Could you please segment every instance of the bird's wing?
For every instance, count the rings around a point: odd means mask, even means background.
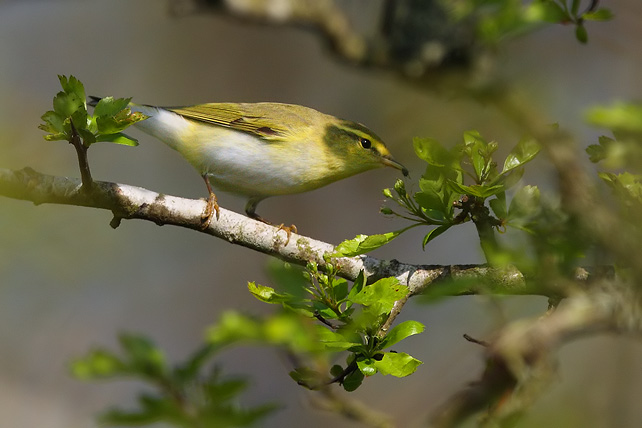
[[[171,111],[189,119],[251,133],[269,141],[283,140],[292,135],[291,126],[283,126],[284,123],[292,124],[292,117],[283,117],[292,115],[287,109],[291,106],[274,104],[268,105],[266,103],[250,104],[220,103],[210,103],[184,107],[166,108]]]

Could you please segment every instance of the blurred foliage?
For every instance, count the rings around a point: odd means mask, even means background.
[[[487,42],[495,45],[507,36],[521,34],[547,24],[572,24],[575,28],[575,37],[580,42],[585,44],[588,40],[588,35],[585,25],[585,21],[604,21],[612,19],[612,14],[609,9],[598,7],[599,2],[594,0],[589,1],[573,0],[537,0],[526,2],[519,0],[470,0],[468,1],[454,2],[458,8],[469,13],[479,14],[478,32],[480,37]]]
[[[589,145],[587,151],[591,161],[595,163],[602,162],[605,168],[615,170],[624,168],[633,171],[639,171],[642,167],[642,124],[642,104],[630,102],[619,102],[609,106],[595,106],[586,112],[586,120],[591,124],[598,127],[609,129],[614,137],[601,136],[596,144]]]
[[[223,377],[220,370],[209,368],[211,361],[217,350],[216,346],[206,345],[191,355],[184,363],[172,367],[168,363],[164,352],[149,339],[141,335],[123,334],[119,337],[122,356],[103,348],[93,349],[88,355],[73,362],[71,368],[73,375],[81,380],[99,380],[125,378],[131,378],[141,381],[155,393],[142,393],[138,400],[139,408],[135,410],[112,409],[102,414],[99,418],[101,425],[141,426],[162,422],[175,426],[188,428],[241,427],[255,424],[277,408],[272,404],[249,408],[240,407],[237,400],[247,387],[247,381],[242,378]]]
[[[600,136],[597,144],[589,145],[586,150],[591,161],[602,166],[604,170],[597,174],[611,190],[621,209],[622,219],[626,219],[635,226],[639,225],[639,210],[642,206],[642,105],[638,103],[626,103],[620,102],[608,107],[598,106],[589,109],[586,116],[589,123],[610,130],[614,138],[607,136]]]
[[[128,411],[113,408],[99,417],[101,423],[110,425],[139,426],[157,422],[163,422],[182,427],[231,427],[251,425],[265,418],[277,406],[268,404],[254,408],[239,408],[238,399],[247,386],[243,379],[223,379],[220,371],[209,368],[214,357],[226,347],[250,344],[275,347],[287,353],[297,365],[290,375],[297,383],[310,389],[319,389],[338,382],[346,391],[355,391],[365,379],[378,373],[400,377],[411,375],[422,362],[405,353],[387,350],[409,336],[421,333],[425,327],[416,321],[405,321],[383,334],[381,328],[396,301],[407,295],[407,288],[393,278],[382,279],[366,287],[363,274],[350,288],[345,280],[336,277],[335,270],[324,274],[311,262],[305,272],[287,265],[272,268],[273,275],[280,281],[283,292],[251,282],[248,286],[250,293],[263,302],[281,305],[283,309],[271,316],[258,318],[231,311],[224,313],[216,324],[209,328],[206,335],[206,344],[183,363],[172,367],[167,363],[165,355],[150,339],[140,335],[122,334],[119,339],[123,356],[102,348],[92,350],[88,355],[73,362],[70,367],[75,377],[84,380],[98,380],[128,378],[140,380],[155,390],[156,394],[144,393],[139,396],[139,409]],[[329,363],[345,352],[346,366]]]

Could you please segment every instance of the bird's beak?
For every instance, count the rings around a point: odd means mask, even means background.
[[[409,173],[408,169],[398,162],[390,157],[383,157],[383,161],[384,165],[392,167],[402,171],[402,174],[407,177]]]

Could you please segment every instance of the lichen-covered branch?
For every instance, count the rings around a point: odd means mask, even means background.
[[[334,251],[334,245],[293,233],[288,243],[286,233],[277,228],[221,208],[220,219],[211,222],[208,228],[202,230],[201,215],[207,203],[203,200],[194,200],[160,194],[138,187],[96,180],[93,190],[89,192],[83,189],[79,179],[40,174],[29,167],[18,171],[0,169],[0,195],[12,198],[31,201],[38,205],[46,203],[73,205],[110,210],[113,214],[112,227],[117,227],[122,219],[141,219],[151,221],[159,225],[174,225],[209,234],[227,241],[303,266],[312,261],[324,268],[327,256]],[[421,293],[433,286],[440,295],[459,295],[483,293],[522,294],[536,294],[537,290],[528,287],[524,276],[516,268],[494,268],[482,265],[457,265],[447,266],[415,265],[363,256],[332,259],[342,277],[354,281],[362,269],[370,281],[393,276],[409,287],[411,296]]]

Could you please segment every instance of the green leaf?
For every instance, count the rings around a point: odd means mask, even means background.
[[[99,422],[100,426],[142,426],[151,424],[157,421],[163,417],[165,413],[169,413],[164,409],[171,406],[168,400],[161,400],[155,397],[142,396],[139,401],[144,410],[138,411],[125,411],[117,409],[112,409],[100,415]]]
[[[466,131],[464,134],[464,143],[467,155],[469,156],[475,173],[476,178],[475,179],[477,183],[481,183],[486,174],[489,162],[490,156],[488,149],[488,144],[481,136],[478,131]]]
[[[82,83],[73,76],[67,77],[63,75],[58,76],[63,91],[58,93],[55,97],[53,103],[54,107],[54,111],[64,118],[71,117],[77,110],[81,109],[86,112],[85,92]],[[78,122],[77,127],[83,127],[86,125]]]
[[[459,194],[455,193],[447,183],[444,175],[440,175],[438,179],[431,179],[421,178],[419,182],[421,190],[414,195],[415,201],[423,208],[426,215],[435,220],[435,223],[440,224],[447,219],[452,219],[453,209],[452,202],[458,198]]]
[[[303,317],[292,311],[285,311],[263,319],[256,319],[246,316],[234,311],[228,311],[223,314],[218,323],[209,328],[207,332],[207,340],[209,344],[219,347],[241,342],[251,342],[265,345],[282,346],[294,352],[317,352],[323,349],[317,337],[315,328],[310,317]]]
[[[85,146],[87,147],[96,142],[96,138],[94,134],[90,131],[87,129],[77,129],[77,131]]]
[[[631,103],[617,102],[608,107],[594,107],[588,110],[585,116],[587,121],[593,125],[602,127],[616,131],[624,131],[638,134],[642,133],[642,103]]]
[[[345,351],[355,346],[361,345],[361,341],[353,341],[348,338],[339,332],[331,330],[323,326],[317,325],[317,333],[319,342],[321,343],[326,351],[335,352]]]
[[[63,133],[58,133],[54,134],[48,134],[44,136],[44,139],[47,141],[53,141],[68,140],[68,138],[67,134]]]
[[[449,185],[457,192],[471,196],[478,197],[484,199],[496,194],[504,191],[505,189],[503,185],[493,185],[491,186],[474,184],[469,186],[457,183],[449,180]]]
[[[574,16],[577,15],[581,1],[579,0],[572,0],[571,8],[571,12]]]
[[[425,328],[424,325],[416,321],[408,320],[403,322],[391,329],[388,333],[380,343],[379,345],[379,349],[384,349],[391,346],[408,337],[423,332]]]
[[[342,385],[345,390],[349,392],[355,391],[362,383],[365,377],[363,373],[359,370],[355,370],[347,375],[344,379]]]
[[[426,210],[434,210],[442,213],[445,211],[444,200],[445,192],[443,187],[439,182],[426,180],[422,178],[420,181],[420,187],[423,190],[414,194],[414,199],[420,206]]]
[[[79,99],[83,100],[83,105],[86,97],[84,86],[79,80],[72,75],[70,75],[68,79],[65,75],[60,75],[58,76],[61,86],[66,93],[70,94],[74,94]]]
[[[382,375],[392,375],[396,377],[405,377],[415,372],[418,366],[422,364],[422,362],[405,353],[386,352],[381,360],[375,361],[374,365]]]
[[[224,345],[242,340],[258,340],[261,336],[261,324],[257,321],[249,317],[240,314],[234,311],[225,311],[215,326],[209,328],[206,334],[208,342],[217,345]]]
[[[55,133],[65,133],[64,124],[64,118],[57,113],[53,111],[48,111],[40,117],[46,123],[39,125],[39,129],[40,129],[46,132]]]
[[[533,159],[539,152],[541,148],[539,144],[533,139],[527,138],[519,141],[517,145],[513,148],[505,160],[502,172],[504,174],[514,169],[522,166]]]
[[[334,257],[342,257],[348,254],[353,254],[357,253],[359,246],[369,235],[365,235],[361,234],[350,240],[346,240],[337,245],[333,254],[331,255]]]
[[[609,151],[616,145],[616,141],[610,137],[604,136],[600,136],[598,139],[599,145],[592,144],[587,147],[586,151],[589,156],[590,162],[597,163],[605,159],[609,156]]]
[[[146,119],[148,117],[138,112],[133,113],[128,108],[120,111],[117,115],[111,116],[100,116],[96,117],[97,132],[101,134],[111,134],[120,132],[133,124]]]
[[[248,282],[248,288],[251,294],[259,300],[267,303],[276,304],[280,304],[288,302],[294,297],[288,294],[283,294],[276,292],[273,288],[257,284],[254,282]]]
[[[453,155],[443,146],[437,140],[430,138],[413,138],[413,146],[418,157],[424,160],[433,166],[443,167],[452,166],[455,159]]]
[[[626,204],[635,206],[635,208],[640,208],[636,204],[642,203],[642,176],[625,172],[620,174],[606,173],[599,173],[598,176],[608,184],[613,190],[616,195]]]
[[[597,21],[604,21],[611,20],[614,16],[611,10],[604,8],[600,8],[596,10],[582,14],[582,18],[586,20]]]
[[[96,142],[109,142],[122,145],[129,146],[139,146],[138,140],[127,135],[119,132],[120,133],[108,134],[99,134],[96,138]]]
[[[286,312],[264,319],[262,325],[262,340],[271,345],[283,346],[292,351],[299,353],[316,352],[320,350],[319,342],[314,333],[315,331],[309,320],[296,315],[290,312]]]
[[[366,285],[366,281],[365,277],[364,272],[365,271],[361,270],[358,275],[356,279],[355,279],[348,295],[346,299],[350,301],[353,301],[354,297],[361,292]]]
[[[279,285],[280,289],[285,290],[286,294],[292,295],[292,297],[301,300],[308,294],[305,291],[308,284],[301,267],[285,263],[275,258],[270,258],[266,267],[266,268],[270,278],[273,282]]]
[[[526,185],[518,190],[511,201],[508,212],[507,219],[510,225],[523,224],[529,219],[533,218],[540,211],[540,191],[537,186]]]
[[[332,366],[330,370],[330,373],[332,377],[336,377],[340,376],[343,372],[343,367],[337,364],[336,364]]]
[[[337,246],[334,253],[331,255],[334,257],[351,257],[364,254],[374,250],[388,243],[397,237],[402,231],[395,231],[383,234],[371,235],[370,236],[364,235],[358,235],[353,239],[344,241]]]
[[[357,365],[360,371],[367,377],[377,374],[377,369],[375,365],[376,361],[374,358],[363,358],[361,359],[357,359]]]
[[[568,20],[568,15],[562,7],[556,3],[551,1],[544,2],[533,2],[528,5],[525,14],[526,19],[532,22],[542,21],[552,23],[559,23]]]
[[[587,31],[585,27],[582,23],[577,23],[575,29],[575,35],[577,40],[581,43],[586,44],[588,41],[588,35]]]
[[[209,381],[204,385],[203,392],[206,397],[213,402],[219,402],[231,400],[247,389],[249,383],[246,379],[236,378],[223,381],[216,379],[216,373],[215,375],[210,377],[213,379],[201,379]]]
[[[130,104],[131,98],[123,98],[115,99],[112,97],[104,97],[99,100],[94,109],[94,116],[99,117],[110,117],[114,116],[124,109]]]
[[[63,92],[59,92],[54,98],[53,103],[54,110],[57,114],[66,119],[72,116],[78,109],[83,108],[84,104],[84,99],[80,99],[76,94],[70,94]]]
[[[332,289],[335,301],[342,301],[348,296],[349,290],[349,286],[347,281],[343,279],[336,279],[332,284]]]
[[[520,181],[524,174],[525,170],[522,166],[521,168],[511,169],[508,173],[499,175],[488,185],[503,185],[505,191],[510,189]]]
[[[399,283],[397,279],[393,277],[381,279],[370,285],[366,286],[356,295],[352,299],[353,303],[361,304],[365,306],[373,305],[377,304],[381,306],[382,313],[389,313],[395,302],[405,297],[408,293],[408,287]]]
[[[447,225],[439,226],[429,231],[425,236],[422,243],[422,249],[425,250],[426,245],[440,235],[450,228],[453,225],[449,224]]]
[[[179,382],[184,384],[198,380],[201,375],[201,371],[205,369],[205,366],[216,352],[218,350],[216,346],[206,343],[192,353],[184,363],[178,365],[174,370],[174,378]]]
[[[496,198],[489,201],[489,205],[493,211],[493,212],[497,218],[502,219],[507,217],[506,197],[505,192],[497,193]]]
[[[100,379],[116,376],[125,373],[125,364],[116,356],[110,352],[102,349],[98,349],[91,352],[86,357],[72,361],[70,368],[73,376],[81,380]]]
[[[131,334],[121,334],[119,337],[119,343],[126,353],[128,357],[128,363],[134,371],[144,373],[150,376],[160,376],[167,371],[165,356],[161,350],[155,346],[151,340],[143,336]]]
[[[314,389],[319,382],[321,375],[316,371],[304,366],[301,366],[290,372],[289,371],[289,376],[298,384],[307,388]]]
[[[45,140],[50,141],[64,140],[68,140],[69,138],[64,126],[66,120],[57,113],[53,111],[48,111],[40,117],[44,123],[39,125],[38,128],[50,134],[44,136]]]

